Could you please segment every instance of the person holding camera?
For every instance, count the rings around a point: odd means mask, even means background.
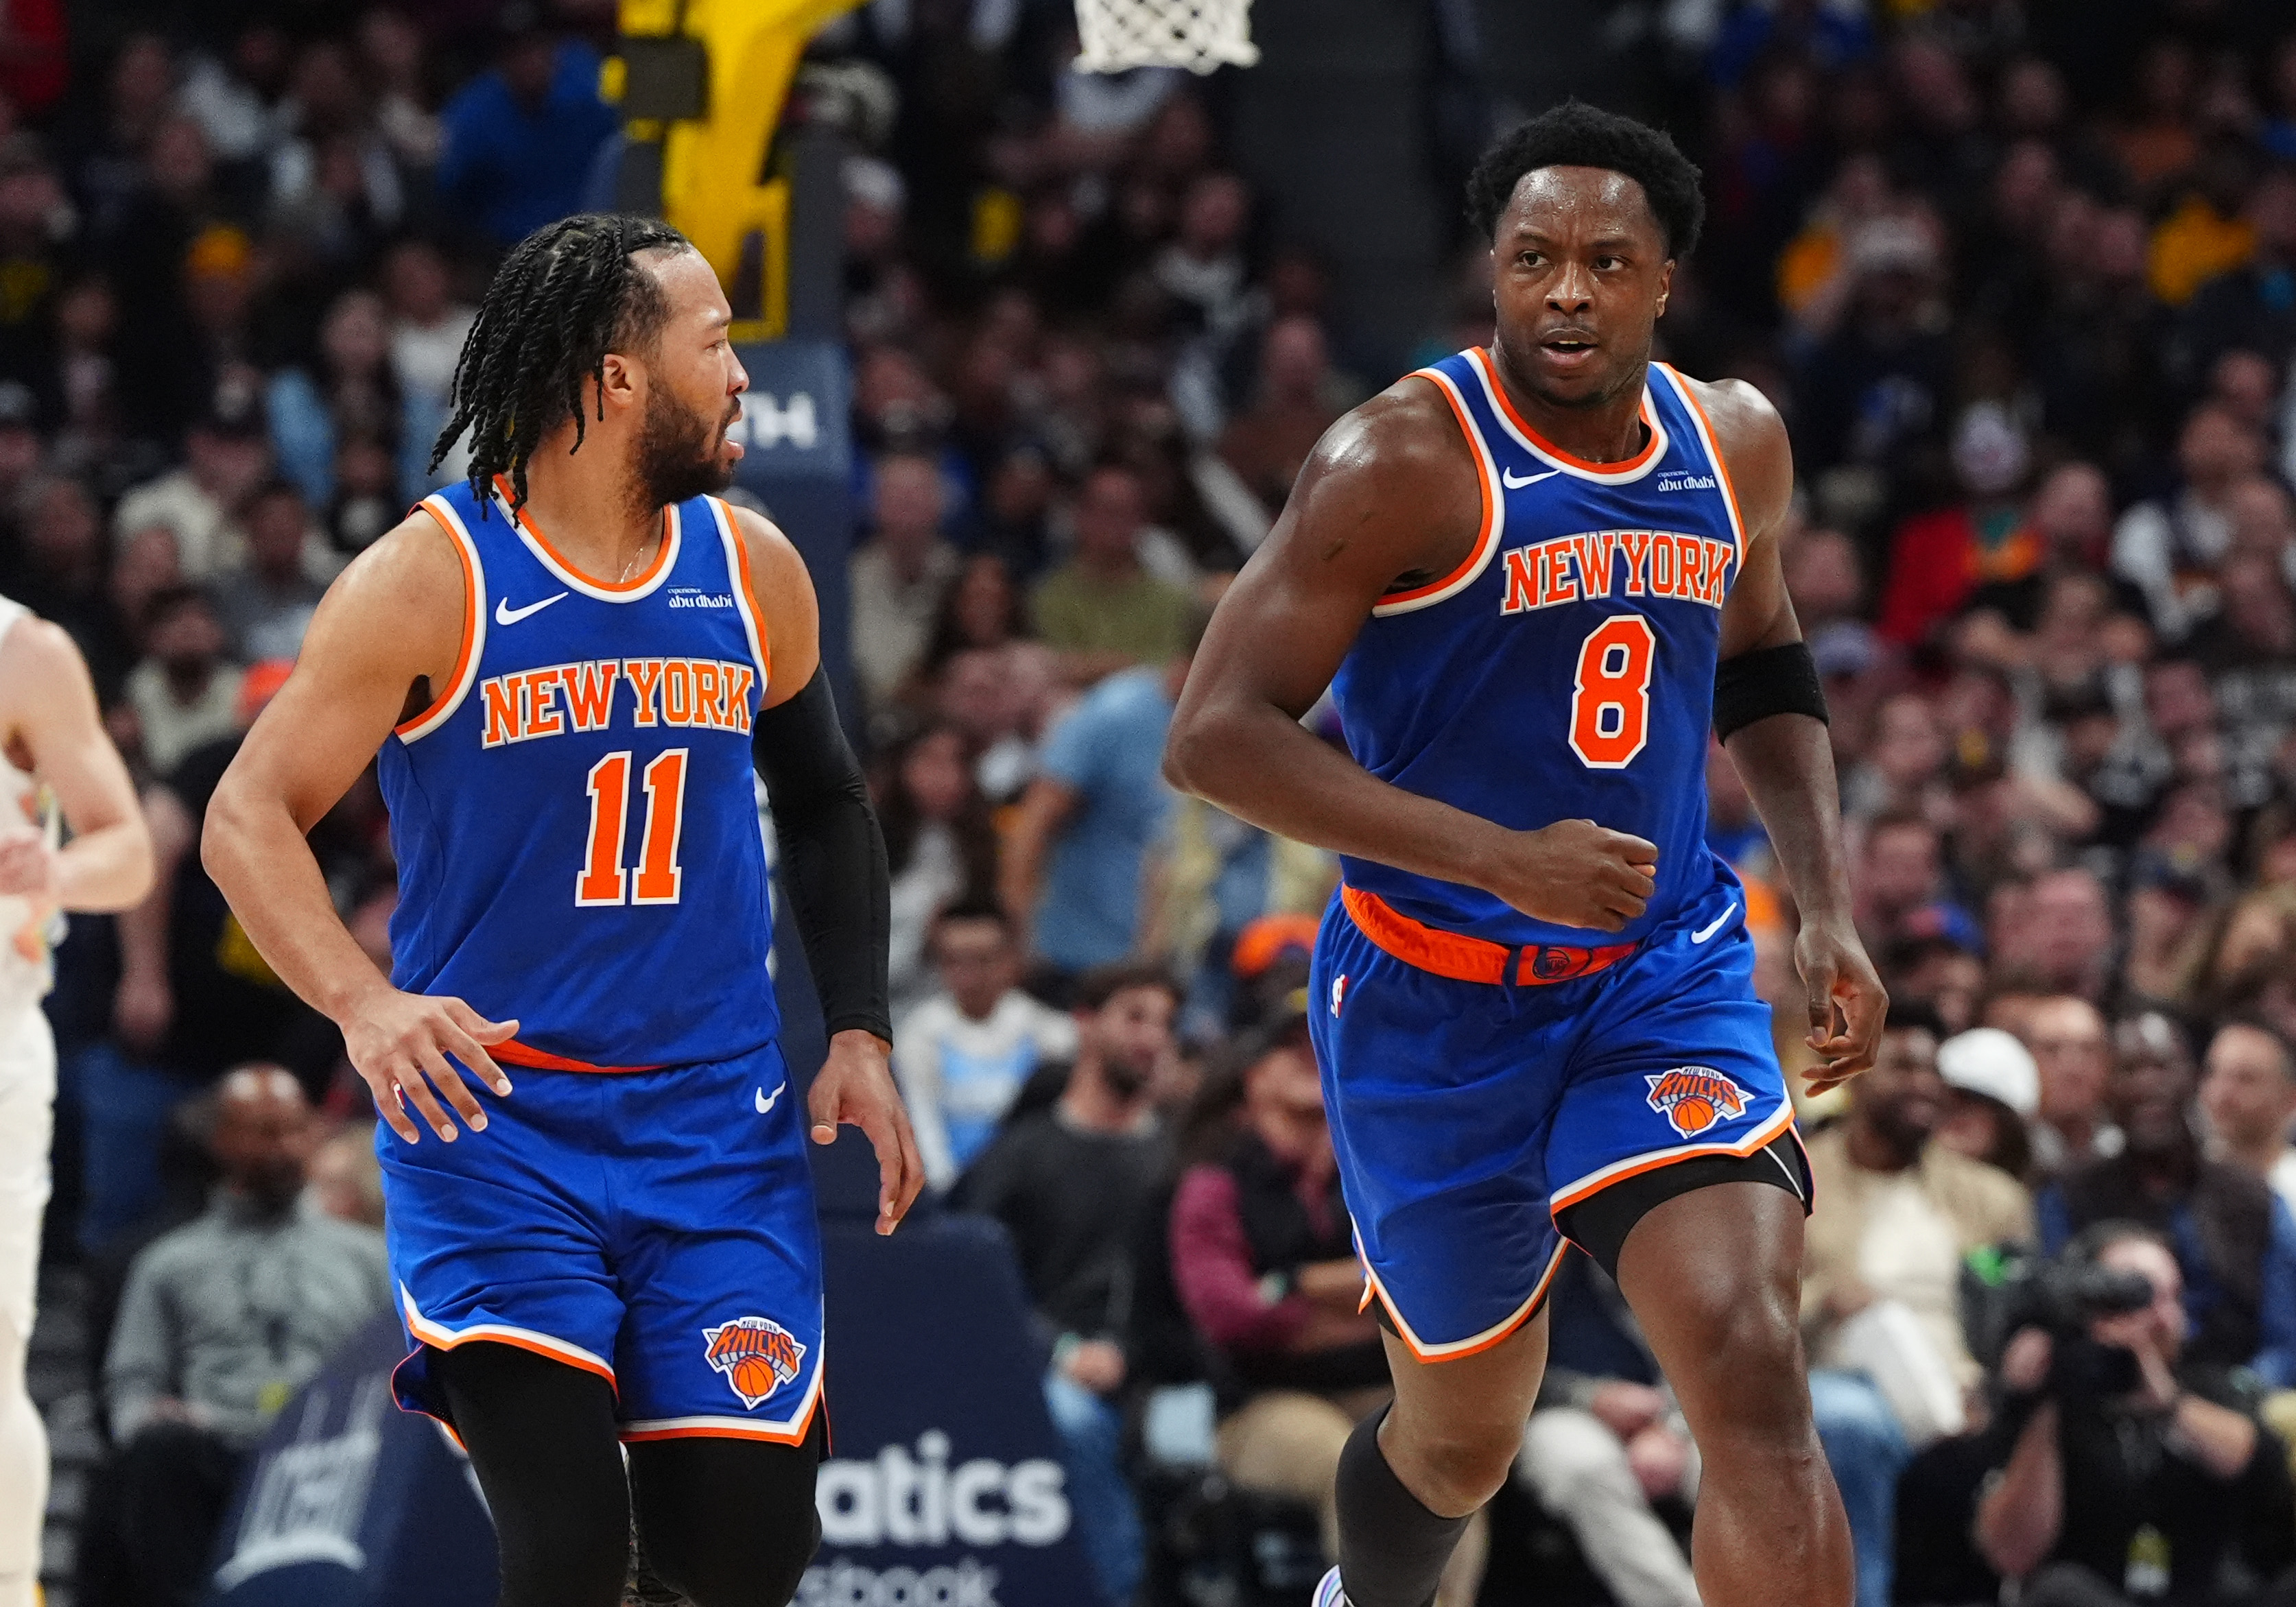
[[[1982,1558],[2002,1576],[2020,1580],[2019,1607],[2119,1607],[2136,1601],[2174,1607],[2227,1607],[2253,1600],[2296,1559],[2296,1493],[2276,1440],[2259,1424],[2229,1369],[2186,1362],[2185,1285],[2173,1246],[2165,1236],[2133,1222],[2101,1222],[2068,1245],[2058,1284],[2073,1292],[2056,1303],[2068,1308],[2013,1334],[1999,1366],[2005,1398],[1992,1431],[1996,1459],[1977,1503],[1973,1535]]]

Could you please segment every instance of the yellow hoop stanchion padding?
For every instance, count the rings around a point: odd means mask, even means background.
[[[785,332],[788,314],[786,266],[791,197],[786,181],[764,176],[765,161],[806,42],[826,22],[857,4],[860,0],[685,0],[684,28],[678,30],[678,0],[622,0],[619,19],[624,35],[661,37],[677,31],[702,42],[708,53],[707,118],[671,123],[663,135],[661,195],[663,217],[687,235],[730,290],[739,269],[743,240],[753,232],[763,234],[761,319],[737,324],[736,339],[772,339]]]

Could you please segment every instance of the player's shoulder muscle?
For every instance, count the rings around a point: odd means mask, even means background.
[[[86,677],[88,671],[75,642],[62,627],[35,614],[21,616],[0,635],[0,685],[12,693],[20,686],[37,699],[53,687]]]
[[[94,718],[95,705],[89,670],[75,642],[62,627],[32,614],[19,618],[0,637],[0,735],[12,739],[27,726],[50,726],[58,716]]]
[[[1431,381],[1407,376],[1340,418],[1320,439],[1300,474],[1275,537],[1305,557],[1321,564],[1365,568],[1382,587],[1400,575],[1431,567],[1447,568],[1480,527],[1481,500],[1477,462],[1448,404]]]
[[[1693,397],[1704,413],[1725,462],[1750,538],[1775,526],[1791,501],[1792,480],[1792,450],[1786,426],[1775,406],[1758,388],[1742,380],[1702,381],[1683,375]]]
[[[421,677],[443,685],[458,666],[471,610],[484,607],[484,596],[473,595],[465,565],[454,539],[433,516],[418,509],[355,558],[330,586],[313,619],[298,664],[327,676],[380,682],[376,690],[403,696],[409,683]]]
[[[758,614],[771,665],[766,702],[776,705],[802,690],[819,664],[819,613],[817,598],[807,567],[794,543],[772,521],[753,511],[728,503],[726,509],[745,555],[751,604]]]

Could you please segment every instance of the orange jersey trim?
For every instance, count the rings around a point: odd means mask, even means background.
[[[801,1445],[809,1436],[814,1421],[824,1406],[823,1390],[816,1388],[802,1415],[790,1429],[755,1428],[738,1426],[733,1423],[654,1428],[634,1428],[622,1431],[619,1437],[625,1444],[692,1438],[722,1438],[791,1446]]]
[[[761,658],[759,694],[761,704],[770,693],[771,652],[766,616],[758,602],[753,582],[751,565],[746,541],[732,516],[730,508],[724,513],[738,571],[738,581],[756,627],[758,650]]]
[[[669,523],[671,511],[666,507],[662,513],[662,527],[656,556],[643,573],[627,581],[611,582],[592,576],[571,562],[552,543],[523,508],[514,505],[512,487],[506,476],[496,475],[495,484],[506,507],[511,507],[520,525],[560,567],[586,584],[606,593],[627,593],[640,590],[656,578],[670,554]]]
[[[532,1069],[599,1074],[619,1074],[652,1071],[662,1069],[660,1065],[611,1066],[600,1065],[535,1049],[514,1039],[489,1048],[488,1054],[497,1061]]]
[[[402,1287],[402,1301],[406,1328],[419,1343],[445,1353],[469,1343],[497,1343],[508,1345],[603,1378],[618,1395],[619,1387],[612,1368],[586,1350],[544,1334],[515,1330],[498,1324],[480,1324],[456,1333],[423,1317]]]
[[[1472,936],[1442,931],[1400,914],[1375,895],[1343,883],[1341,897],[1349,917],[1366,938],[1383,951],[1414,967],[1455,980],[1492,984],[1507,982],[1511,963],[1516,985],[1538,986],[1575,980],[1605,969],[1631,954],[1638,945],[1630,943],[1586,948],[1536,944],[1519,949]]]
[[[1747,1138],[1734,1143],[1691,1145],[1652,1153],[1620,1163],[1571,1184],[1550,1199],[1550,1213],[1556,1214],[1619,1183],[1678,1162],[1713,1155],[1726,1155],[1743,1159],[1793,1127],[1793,1111],[1791,1099],[1781,1097],[1781,1110]]]
[[[1397,1334],[1415,1359],[1423,1365],[1438,1365],[1481,1354],[1506,1341],[1539,1314],[1569,1244],[1560,1242],[1529,1296],[1514,1313],[1485,1332],[1452,1344],[1427,1344],[1418,1339],[1390,1293],[1366,1264],[1365,1268],[1368,1294],[1374,1294],[1393,1322]]]
[[[1425,378],[1434,384],[1456,418],[1476,463],[1476,479],[1480,504],[1480,520],[1478,535],[1468,554],[1454,570],[1440,578],[1403,592],[1382,594],[1375,605],[1382,609],[1425,598],[1450,587],[1472,572],[1483,560],[1495,529],[1496,512],[1483,445],[1473,423],[1453,387],[1433,370],[1421,370],[1414,376]]]
[[[1688,380],[1669,365],[1659,365],[1667,371],[1679,394],[1697,420],[1707,453],[1714,464],[1731,516],[1739,561],[1742,566],[1747,540],[1740,502],[1735,494],[1734,480],[1708,414],[1697,398]]]
[[[454,547],[464,574],[465,604],[461,643],[455,665],[446,685],[424,709],[394,727],[394,734],[402,737],[429,721],[457,696],[471,665],[480,616],[484,607],[480,582],[467,545],[426,498],[419,507],[437,522]]]
[[[1630,459],[1604,463],[1579,457],[1554,445],[1527,422],[1516,408],[1499,375],[1488,348],[1478,347],[1471,349],[1471,355],[1484,371],[1491,391],[1506,416],[1528,441],[1557,462],[1590,473],[1607,476],[1627,475],[1648,463],[1661,445],[1664,435],[1652,418],[1647,389],[1641,401],[1639,414],[1650,434],[1642,449]]]

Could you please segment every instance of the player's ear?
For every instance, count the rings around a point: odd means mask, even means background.
[[[1666,311],[1677,260],[1669,256],[1661,265],[1655,307],[1655,315],[1662,316]]]
[[[643,365],[636,359],[620,353],[610,352],[604,356],[594,403],[594,418],[603,413],[611,413],[615,407],[633,405],[639,399],[644,378]]]

